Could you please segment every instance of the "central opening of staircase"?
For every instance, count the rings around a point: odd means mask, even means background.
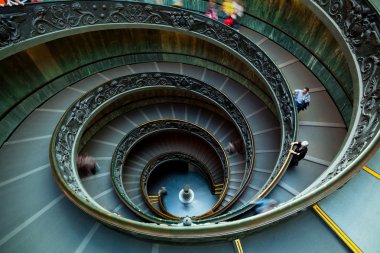
[[[195,216],[203,214],[210,210],[217,201],[219,196],[213,194],[209,180],[204,173],[204,169],[200,168],[196,165],[189,162],[178,160],[170,161],[160,164],[154,171],[150,177],[148,183],[148,192],[151,194],[157,193],[164,186],[166,190],[166,194],[163,198],[163,203],[168,212],[178,217]],[[184,197],[183,194],[187,187],[189,187],[189,192],[193,192],[193,196],[188,199],[193,201],[186,201],[186,192]]]

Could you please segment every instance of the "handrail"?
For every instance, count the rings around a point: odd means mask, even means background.
[[[253,69],[262,70],[266,69],[260,76],[270,85],[272,96],[277,96],[283,98],[279,101],[276,101],[280,114],[284,118],[283,127],[286,131],[284,140],[293,135],[288,132],[294,130],[295,123],[293,119],[295,113],[291,93],[286,86],[285,80],[281,77],[280,73],[271,60],[264,55],[261,50],[254,45],[243,36],[229,28],[214,22],[200,15],[184,11],[178,11],[173,8],[168,7],[164,8],[155,9],[149,5],[133,3],[133,5],[140,6],[140,10],[144,13],[145,21],[154,22],[154,26],[161,25],[168,28],[173,27],[178,30],[191,33],[196,33],[200,36],[208,37],[215,42],[220,43],[225,49],[230,50],[238,55],[248,62]],[[75,162],[72,154],[75,154],[76,148],[76,143],[71,138],[73,129],[66,129],[68,135],[66,140],[70,148],[67,153],[56,153],[53,146],[52,163],[59,178],[61,183],[65,181],[65,177],[76,186],[69,168]],[[108,219],[107,217],[100,217],[96,215],[103,213],[102,209],[97,208],[93,209],[89,206],[83,205],[81,200],[78,204],[82,208],[98,217],[100,220],[107,221],[108,224],[120,227],[116,222],[120,222],[130,228],[133,222],[133,227],[137,228],[139,224],[134,222],[119,218]],[[74,133],[75,138],[79,138],[82,130],[86,125],[86,120],[84,124],[80,124]],[[79,198],[64,186],[63,188],[71,192],[67,194],[74,199]],[[85,120],[91,118],[94,114],[85,113]],[[81,5],[75,2],[73,5],[78,11]],[[116,11],[121,12],[125,7],[121,4],[116,5],[121,8]],[[68,163],[61,159],[61,155],[70,159]],[[101,110],[102,106],[95,105],[94,111]],[[85,195],[79,185],[80,194],[87,200]],[[70,119],[75,126],[77,126],[75,119]],[[240,43],[245,46],[242,48],[237,47]],[[283,149],[289,144],[284,142]],[[182,20],[187,20],[183,24]],[[41,16],[38,18],[46,18]],[[58,157],[58,161],[54,160]],[[247,145],[251,143],[244,143]],[[145,10],[142,6],[146,7]],[[156,234],[160,232],[156,231]],[[92,100],[88,97],[91,102]],[[92,24],[87,25],[92,26]]]
[[[173,217],[173,219],[177,219],[180,220],[180,217],[178,217],[170,213],[166,208],[163,202],[163,196],[160,194],[159,193],[158,202],[159,206],[162,211],[162,213],[168,216]]]
[[[165,153],[157,156],[148,161],[141,174],[147,173],[147,177],[148,179],[155,169],[163,163],[169,161],[177,160],[186,161],[187,163],[191,163],[201,169],[204,174],[205,174],[207,179],[212,187],[217,184],[215,184],[215,180],[212,176],[209,170],[205,169],[207,168],[206,164],[205,164],[198,160],[190,154],[186,154],[181,152],[171,152],[169,153]],[[140,180],[141,189],[147,190],[146,185],[143,181],[143,177],[141,177]],[[149,170],[149,173],[144,171]],[[153,168],[150,170],[151,165]],[[152,163],[154,163],[154,167],[153,164]]]
[[[153,204],[152,204],[144,198],[144,199],[146,202],[146,203],[150,209],[151,210],[157,215],[163,218],[164,219],[168,220],[179,221],[180,219],[181,218],[174,215],[173,215],[165,209],[160,206],[163,206],[162,202],[162,198],[161,195],[158,195],[157,199],[159,206],[162,211],[159,210],[154,207]]]
[[[226,111],[231,113],[231,115],[234,115],[236,121],[241,123],[236,125],[238,125],[240,130],[243,129],[248,129],[242,125],[241,124],[242,120],[237,120],[237,115],[239,115],[239,111],[234,111],[234,106],[228,105],[229,103],[230,102],[226,102],[228,106],[227,107],[230,108]],[[163,74],[153,73],[148,73],[150,75],[155,75],[155,77],[160,77],[164,78],[163,77],[168,74],[162,73]],[[127,76],[130,78],[134,78],[134,76],[140,76],[145,78],[147,74],[147,73],[142,73],[142,74]],[[225,96],[222,92],[218,92],[221,93],[218,95],[217,93],[216,98],[217,96],[219,101],[224,101],[220,99]],[[202,91],[209,95],[213,93],[204,88],[207,86],[203,86]],[[190,88],[190,90],[196,91],[200,86],[197,86],[198,84],[192,88],[187,86],[187,89]],[[188,81],[184,79],[182,80],[178,80],[182,84],[178,86],[184,85],[188,82]],[[101,85],[97,88],[93,90],[104,90],[104,87],[103,89]],[[172,77],[177,75],[171,74],[170,75],[168,75]],[[118,79],[122,79],[127,77],[121,77]],[[212,215],[215,213],[209,213],[208,214]],[[114,91],[109,92],[114,94]],[[116,83],[112,85],[117,85]],[[116,81],[112,81],[112,83],[114,82]],[[199,87],[197,88],[194,87]],[[254,142],[249,142],[252,143]]]
[[[178,75],[172,74],[143,73],[119,78],[109,82],[116,88],[120,86],[124,87],[127,84],[137,82],[127,89],[130,89],[135,87],[140,87],[145,84],[153,85],[153,87],[163,86],[167,85],[189,90],[205,96],[213,99],[213,103],[217,102],[218,105],[227,113],[232,116],[232,120],[240,131],[246,146],[246,149],[253,151],[253,147],[252,134],[248,126],[246,121],[240,111],[220,92],[213,88],[206,85],[202,85],[199,81],[186,77],[182,77]],[[103,85],[106,86],[107,94],[115,94],[114,87],[109,87],[108,87],[107,83]],[[247,158],[246,167],[252,168],[253,164],[251,160]],[[95,92],[103,91],[105,88],[97,88]],[[120,90],[126,91],[123,87]],[[249,155],[250,151],[245,153]],[[121,80],[119,84],[117,80]],[[108,93],[108,89],[112,90]],[[228,204],[232,203],[232,200],[228,203]],[[229,187],[226,184],[226,189]],[[227,208],[227,205],[222,208]]]
[[[355,61],[358,78],[358,95],[356,99],[361,106],[355,113],[354,121],[351,125],[351,131],[346,139],[346,143],[338,156],[326,171],[309,187],[290,201],[266,213],[228,224],[223,228],[235,226],[239,227],[239,231],[253,230],[263,226],[269,221],[273,222],[302,210],[307,207],[315,203],[337,189],[345,183],[359,170],[366,159],[374,153],[370,151],[378,149],[380,145],[379,141],[380,137],[380,125],[378,121],[378,102],[375,101],[377,89],[380,81],[377,77],[380,76],[380,69],[378,65],[380,57],[379,47],[380,16],[366,0],[359,3],[353,1],[341,2],[341,5],[334,5],[335,3],[331,1],[314,1],[324,12],[326,16],[328,16],[335,21],[340,33],[350,48]],[[369,23],[370,16],[372,23]],[[360,27],[363,30],[356,30]],[[347,28],[347,25],[352,25]]]
[[[296,43],[310,53],[313,57],[317,59],[319,63],[323,65],[328,71],[328,72],[339,85],[342,89],[345,95],[352,105],[352,98],[348,95],[350,95],[346,88],[338,78],[336,75],[326,63],[322,61],[320,56],[313,52],[307,47],[301,43],[299,39],[291,35],[291,34],[276,26],[264,19],[245,10],[244,12],[244,16],[248,16],[254,19],[258,20],[271,28],[276,30],[295,41]],[[244,20],[241,20],[240,26],[245,26],[252,30],[257,32],[261,34],[266,37],[269,37],[267,36],[261,32],[257,31],[254,26],[250,25],[244,23]],[[186,8],[190,10],[195,10],[193,9],[189,9],[186,5],[181,8]],[[272,39],[275,43],[280,45],[281,47],[280,43]],[[317,79],[319,79],[319,77],[314,74],[313,70],[311,70]],[[203,2],[207,2],[209,0],[198,0]],[[221,3],[216,2],[216,4],[221,7]],[[191,2],[192,5],[195,2]],[[321,83],[323,83],[322,80]]]
[[[231,67],[223,65],[219,62],[214,61],[203,57],[180,53],[166,52],[156,53],[158,52],[143,52],[145,53],[128,54],[124,54],[105,58],[98,60],[79,66],[73,70],[64,73],[46,82],[41,86],[28,93],[21,99],[15,102],[13,106],[0,115],[0,125],[6,125],[1,121],[7,121],[6,118],[15,113],[18,107],[22,107],[26,104],[30,104],[30,100],[33,94],[41,92],[49,86],[55,83],[62,83],[62,80],[70,80],[66,85],[52,91],[55,94],[51,94],[37,103],[36,101],[32,102],[34,106],[29,106],[27,111],[23,110],[24,114],[16,113],[21,118],[16,121],[18,122],[12,121],[12,125],[5,129],[3,129],[3,136],[0,136],[0,148],[10,135],[22,121],[27,116],[35,109],[52,96],[67,87],[76,82],[81,80],[87,76],[91,75],[94,70],[90,67],[96,64],[96,68],[99,72],[104,71],[127,64],[137,64],[156,61],[165,62],[171,62],[187,64],[202,67],[207,66],[207,68],[221,74],[226,72],[221,70],[231,71],[237,78],[229,75],[229,79],[238,82],[243,79],[240,83],[244,85],[246,82],[253,83],[255,82],[244,77],[243,73],[239,73]],[[274,114],[276,111],[273,105],[271,105],[269,97],[262,90],[256,86],[252,86],[248,88],[264,102]],[[145,55],[152,55],[147,59],[130,62],[131,58],[135,59]],[[183,60],[182,57],[189,58],[195,58],[201,60],[201,62],[188,62],[187,60]],[[205,61],[220,67],[215,70],[215,66],[205,64]],[[172,59],[157,57],[158,54],[167,56]],[[80,75],[75,73],[80,71]],[[103,64],[105,61],[107,65]],[[82,70],[87,69],[86,72]],[[116,61],[122,59],[122,61]],[[174,58],[173,56],[178,56]]]
[[[253,208],[255,203],[261,199],[262,199],[278,184],[282,177],[285,173],[288,167],[292,157],[292,152],[295,145],[295,144],[292,143],[290,148],[287,154],[286,159],[284,163],[274,179],[264,186],[255,197],[244,205],[240,207],[232,212],[228,212],[225,214],[219,216],[207,218],[207,219],[202,220],[203,224],[205,222],[216,222],[233,218],[241,214],[246,212],[252,208]],[[197,224],[198,222],[197,221],[193,221],[193,223]]]
[[[81,27],[92,27],[91,29],[102,29],[114,27],[121,28],[116,23],[132,25],[135,27],[150,27],[154,28],[164,26],[168,28],[186,33],[197,34],[197,36],[204,37],[232,52],[248,62],[251,68],[259,71],[260,77],[270,86],[272,96],[283,97],[279,102],[277,99],[277,107],[282,117],[288,119],[281,125],[287,130],[283,132],[284,136],[281,150],[287,149],[289,144],[284,141],[296,127],[294,119],[295,111],[292,107],[293,102],[291,98],[291,93],[288,89],[285,81],[272,61],[262,51],[262,50],[251,42],[246,37],[231,29],[202,15],[192,12],[164,6],[157,6],[141,3],[132,2],[102,1],[90,2],[92,1],[83,1],[79,2],[74,2],[70,5],[65,2],[59,5],[58,2],[38,4],[36,8],[36,16],[29,17],[18,25],[22,28],[25,24],[30,22],[28,29],[33,29],[33,33],[25,33],[20,28],[20,40],[33,40],[36,38],[42,38],[47,41],[49,38],[49,33],[54,33],[54,38],[71,34],[79,33]],[[93,11],[98,4],[102,4],[102,13]],[[248,180],[244,180],[242,189],[246,188]],[[246,179],[250,179],[251,175],[248,169]],[[58,24],[55,23],[57,14],[60,20]],[[136,12],[130,12],[130,8],[136,8]],[[16,40],[8,43],[21,44]],[[25,6],[24,9],[32,8],[32,6]],[[124,3],[128,3],[127,9]],[[68,14],[70,19],[66,20]]]
[[[264,189],[260,191],[260,192],[256,197],[256,199],[261,199],[265,197],[277,184],[280,180],[286,171],[286,169],[287,169],[292,157],[292,151],[295,144],[292,143],[290,147],[290,149],[288,153],[285,161],[279,172],[277,173],[275,177],[268,185],[264,186]]]
[[[339,84],[343,91],[346,95],[348,99],[352,104],[352,100],[347,92],[346,88],[342,85],[340,80],[338,79],[329,66],[328,66],[320,59],[321,58],[309,49],[309,48],[302,45],[298,38],[296,38],[282,29],[272,24],[266,20],[251,13],[252,12],[244,11],[245,15],[255,19],[267,25],[273,29],[277,30],[281,33],[290,38],[307,51],[315,58],[328,70],[327,72],[332,75],[333,79]],[[195,11],[199,13],[204,13],[205,8],[203,8],[200,11],[198,7],[200,2],[201,6],[203,1],[203,5],[206,6],[208,0],[197,0],[195,4],[193,1],[185,3],[185,5],[181,7],[185,9]],[[37,6],[41,3],[26,3],[26,6],[30,7],[34,5]],[[171,1],[164,1],[164,5],[170,5]],[[53,0],[45,0],[44,3],[51,2],[58,2]],[[62,0],[61,2],[73,2],[75,1]],[[255,30],[254,27],[246,26],[250,29]],[[244,25],[244,20],[242,20],[242,25]],[[15,7],[20,9],[22,7],[18,6],[20,7]],[[266,37],[268,35],[262,34]],[[315,74],[316,78],[319,77]],[[122,2],[128,2],[127,0]],[[276,43],[280,43],[275,41],[274,41]],[[310,71],[314,73],[313,70]],[[329,89],[328,90],[330,93]]]

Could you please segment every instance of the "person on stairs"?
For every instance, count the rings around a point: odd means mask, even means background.
[[[307,109],[310,103],[310,99],[309,88],[305,86],[303,90],[297,89],[295,90],[293,95],[294,95],[295,102],[297,109],[298,112]]]
[[[278,201],[274,200],[275,199],[264,198],[260,200],[255,202],[251,202],[249,203],[254,205],[253,211],[254,209],[255,214],[259,214],[270,211],[278,205]]]
[[[217,11],[215,0],[209,0],[209,1],[206,12],[205,13],[206,16],[212,19],[217,20],[218,20],[218,9]]]
[[[100,168],[95,158],[87,155],[86,153],[80,153],[77,158],[77,162],[78,174],[82,177],[89,175],[91,171],[91,174],[95,175],[97,171],[99,171]]]
[[[290,167],[295,166],[297,166],[300,160],[302,160],[306,155],[308,151],[308,145],[309,145],[308,141],[303,141],[301,142],[297,141],[299,142],[294,142],[291,144],[295,146],[295,150],[293,150],[289,151],[293,154],[292,159],[289,165]]]
[[[244,144],[243,140],[239,139],[238,140],[232,141],[229,142],[227,148],[225,149],[226,153],[231,155],[235,153],[243,153],[244,151]]]

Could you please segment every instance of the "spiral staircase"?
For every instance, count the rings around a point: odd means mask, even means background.
[[[255,1],[246,3],[246,12],[237,31],[202,15],[208,1],[187,1],[182,8],[171,7],[168,0],[162,6],[152,2],[112,1],[51,1],[1,9],[0,34],[1,104],[0,133],[0,181],[1,207],[0,252],[317,252],[377,252],[380,246],[376,236],[380,230],[377,194],[379,190],[379,89],[380,35],[379,4],[375,1]],[[80,153],[87,153],[97,159],[100,168],[95,175],[80,175],[75,161]],[[292,90],[309,85],[312,100],[309,108],[297,114],[292,97]],[[292,141],[308,140],[310,144],[306,157],[295,167],[290,167]],[[255,202],[263,198],[273,198],[280,202],[277,207],[262,214],[255,214]],[[193,203],[183,204],[177,196],[185,183],[195,194]],[[229,142],[244,143],[238,152],[226,152]]]

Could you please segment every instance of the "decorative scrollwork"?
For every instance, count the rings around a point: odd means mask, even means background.
[[[164,6],[157,6],[141,3],[128,3],[108,1],[88,1],[84,2],[73,2],[73,4],[48,2],[23,7],[32,13],[26,22],[22,23],[24,29],[20,29],[22,39],[36,37],[50,33],[88,26],[118,23],[129,24],[133,23],[146,24],[157,24],[198,34],[222,43],[238,54],[258,70],[269,85],[273,95],[277,97],[277,107],[282,118],[286,119],[283,123],[283,142],[280,157],[284,156],[284,151],[289,149],[289,139],[294,138],[296,128],[294,102],[284,79],[272,61],[265,55],[261,49],[238,32],[216,21],[211,20],[202,15],[187,11]],[[222,95],[215,95],[210,88],[186,77],[153,75],[130,76],[124,79],[107,83],[96,91],[85,95],[83,100],[79,101],[66,117],[60,127],[55,146],[57,153],[53,153],[61,176],[70,186],[82,196],[80,188],[75,182],[75,174],[71,169],[76,166],[71,164],[74,138],[80,133],[83,124],[91,114],[114,94],[118,94],[147,85],[158,86],[169,83],[181,89],[188,89],[204,96],[208,96],[215,102],[223,105],[224,110],[226,110],[239,128],[245,142],[247,158],[246,163],[246,168],[251,168],[253,161],[253,139],[246,136],[251,134],[235,105]],[[274,171],[278,171],[281,167],[282,157],[277,163]],[[245,172],[249,174],[249,169]]]
[[[63,4],[58,4],[47,6],[39,6],[35,7],[35,17],[33,18],[32,25],[33,29],[32,32],[32,36],[43,34],[57,30],[67,29],[69,28],[88,25],[92,25],[98,22],[99,20],[92,11],[84,10],[82,6],[79,2],[76,2],[71,5]],[[104,18],[104,14],[100,14],[100,18]],[[94,5],[93,9],[94,11],[98,8]]]
[[[26,19],[26,14],[24,13],[16,13],[12,14],[0,14],[0,46],[2,47],[11,45],[19,41],[21,36],[21,33],[19,29],[20,23],[24,22]]]
[[[360,47],[365,47],[369,46],[380,47],[380,34],[379,29],[378,16],[374,10],[364,1],[350,0],[351,1],[334,0],[326,1],[318,0],[315,2],[322,6],[339,26],[342,30],[347,42],[351,47],[355,51],[360,49]]]
[[[195,22],[195,20],[194,16],[186,12],[182,11],[176,11],[172,12],[164,11],[162,12],[165,13],[170,16],[170,23],[171,23],[173,27],[189,30],[191,29]]]
[[[158,24],[163,23],[163,20],[159,13],[154,10],[151,6],[147,6],[132,4],[128,4],[125,6],[121,3],[116,3],[113,9],[114,9],[108,16],[105,20],[106,22],[115,23],[125,22],[134,23],[149,23]]]
[[[21,23],[23,29],[19,29],[20,33],[15,33],[14,38],[19,38],[19,34],[23,40],[55,32],[88,26],[119,23],[126,24],[159,24],[159,25],[192,32],[212,39],[227,46],[245,59],[256,69],[269,85],[273,95],[277,97],[277,107],[282,118],[286,119],[282,124],[284,131],[284,140],[294,138],[296,129],[295,114],[291,92],[288,88],[286,82],[273,62],[265,54],[262,50],[243,35],[231,28],[219,22],[210,19],[202,15],[185,10],[180,10],[166,6],[149,5],[144,3],[134,2],[94,1],[80,1],[69,3],[60,3],[48,2],[23,7],[27,13],[31,13],[26,22]],[[289,149],[287,142],[283,141],[280,157],[285,155],[283,151]],[[99,101],[104,99],[103,94],[98,94],[95,99]],[[278,171],[282,165],[278,162],[274,171]],[[83,111],[77,111],[77,117],[82,117]],[[248,130],[242,129],[243,132]]]
[[[236,106],[224,95],[214,88],[199,81],[189,77],[174,74],[156,73],[142,73],[119,78],[110,81],[87,93],[68,109],[59,126],[52,141],[52,147],[51,151],[58,169],[57,172],[77,195],[87,201],[90,201],[87,195],[83,193],[77,181],[76,175],[72,169],[76,167],[71,162],[74,156],[73,151],[74,142],[86,121],[100,106],[118,96],[140,88],[153,87],[169,87],[181,89],[196,93],[202,95],[222,108],[227,112],[239,130],[245,144],[246,158],[245,172],[247,181],[252,170],[254,149],[253,146],[253,137],[250,129],[244,117]],[[136,139],[152,131],[171,127],[182,128],[197,134],[210,143],[216,142],[208,134],[193,126],[189,129],[188,125],[169,122],[152,124],[137,129],[126,138],[121,148],[126,149],[136,141]],[[114,164],[122,167],[123,153],[118,153]],[[121,170],[115,170],[114,176],[116,178],[116,184],[121,184]],[[215,145],[214,150],[219,150],[218,156],[223,158],[224,152]],[[126,197],[125,193],[121,192],[122,196]],[[227,166],[224,161],[223,166]]]
[[[193,124],[187,122],[176,120],[159,120],[151,122],[135,129],[125,136],[116,149],[112,161],[112,175],[114,175],[112,178],[115,188],[125,196],[126,194],[122,180],[123,171],[126,171],[125,162],[130,152],[130,149],[138,142],[150,134],[169,129],[181,130],[190,133],[199,137],[209,144],[217,154],[222,167],[222,173],[226,181],[229,176],[228,173],[228,162],[226,159],[223,148],[212,136],[203,129]],[[151,171],[143,170],[147,173],[142,172],[142,178],[147,179]]]
[[[379,16],[366,1],[358,1],[354,0],[348,1],[327,1],[317,0],[316,2],[336,21],[352,51],[355,55],[360,68],[363,87],[363,94],[360,100],[360,108],[361,114],[352,139],[350,141],[347,149],[337,165],[329,171],[329,172],[314,188],[326,183],[346,169],[364,150],[373,140],[379,132],[379,121],[380,103],[379,99],[380,93],[379,81],[380,71],[380,31],[379,33],[380,21]]]
[[[141,3],[127,3],[107,1],[89,2],[75,2],[71,4],[43,3],[36,6],[27,6],[25,7],[32,10],[34,14],[31,19],[31,24],[25,24],[32,28],[31,34],[25,34],[25,38],[38,36],[52,32],[69,29],[77,27],[113,23],[133,23],[158,24],[189,31],[200,34],[220,42],[224,44],[241,55],[251,63],[262,75],[270,85],[272,89],[283,90],[280,92],[273,92],[277,95],[286,94],[289,104],[284,104],[280,102],[279,107],[282,116],[289,119],[295,117],[295,110],[287,107],[292,104],[291,95],[284,79],[272,61],[265,55],[261,49],[241,34],[219,22],[211,20],[202,15],[184,10],[179,10],[164,6],[157,6]],[[295,130],[295,122],[291,120],[284,122],[285,133],[292,132]],[[277,97],[282,101],[282,97]],[[284,147],[285,150],[290,147]],[[271,78],[276,75],[275,79]]]

